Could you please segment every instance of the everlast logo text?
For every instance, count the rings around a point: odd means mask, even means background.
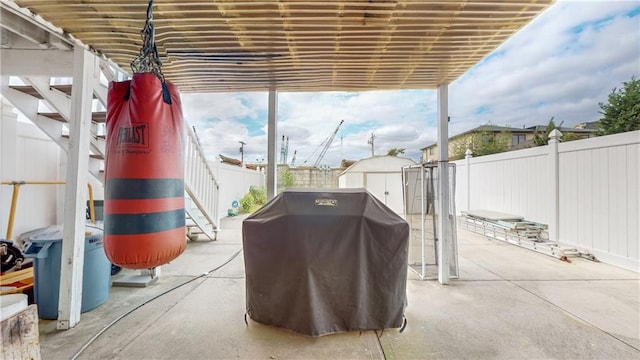
[[[136,124],[131,124],[135,126],[127,127],[119,127],[117,133],[116,146],[123,146],[121,145],[140,147],[148,147],[148,129],[147,124],[141,123]]]

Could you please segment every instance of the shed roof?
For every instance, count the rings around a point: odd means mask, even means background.
[[[252,91],[272,89],[283,91],[366,90],[379,89],[426,89],[454,81],[550,5],[554,0],[350,0],[246,0],[242,1],[156,0],[153,13],[157,44],[166,78],[178,85],[183,92],[209,92]],[[115,0],[13,0],[17,5],[28,9],[112,60],[124,69],[129,69],[129,64],[139,53],[142,43],[141,34],[146,18],[147,1]]]
[[[339,174],[339,177],[347,173],[366,172],[400,172],[403,166],[412,165],[416,164],[414,160],[408,158],[385,155],[379,155],[359,160]]]

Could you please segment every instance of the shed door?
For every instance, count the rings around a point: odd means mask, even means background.
[[[377,198],[383,202],[396,213],[400,215],[404,213],[403,209],[402,190],[402,181],[400,173],[366,173],[366,181],[365,186],[369,192],[370,192]]]

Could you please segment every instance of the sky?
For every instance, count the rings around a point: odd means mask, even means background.
[[[449,136],[455,135],[484,124],[515,127],[546,125],[551,118],[565,127],[572,127],[579,123],[595,121],[601,117],[599,103],[605,102],[613,89],[622,87],[622,83],[640,75],[640,0],[608,1],[559,0],[449,86]],[[288,164],[292,161],[293,152],[297,152],[295,165],[312,164],[316,161],[321,144],[334,132],[340,121],[345,120],[320,164],[338,167],[342,159],[357,160],[371,156],[370,135],[375,134],[374,149],[375,155],[385,155],[390,148],[406,148],[404,156],[419,162],[421,149],[437,140],[437,103],[435,90],[293,93],[278,92],[278,139],[276,159],[280,161],[281,135],[289,137]],[[194,126],[207,157],[216,161],[219,154],[240,159],[240,141],[244,141],[244,161],[251,163],[266,163],[268,95],[265,91],[249,93],[182,94],[185,120]]]

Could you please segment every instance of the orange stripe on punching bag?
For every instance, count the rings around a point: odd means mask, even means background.
[[[131,269],[151,268],[167,263],[183,253],[186,243],[185,234],[183,148],[182,132],[183,122],[180,98],[176,87],[166,81],[166,87],[153,73],[136,73],[130,81],[110,83],[108,96],[105,174],[104,229],[104,246],[107,256],[112,263]],[[169,99],[168,103],[163,98],[163,93]]]

